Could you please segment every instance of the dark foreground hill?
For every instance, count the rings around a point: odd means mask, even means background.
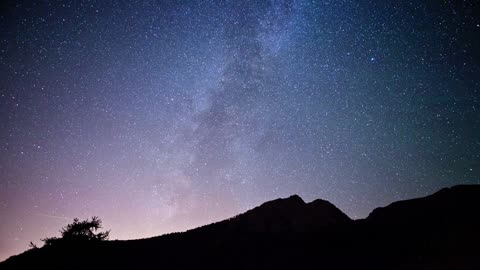
[[[92,242],[69,244],[60,244],[28,251],[0,263],[0,269],[480,269],[480,186],[457,186],[444,189],[430,196],[394,203],[386,207],[375,209],[366,219],[353,221],[328,201],[319,200],[307,203],[297,196],[271,201],[233,218],[185,232],[139,240]]]

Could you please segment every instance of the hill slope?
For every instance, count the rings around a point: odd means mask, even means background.
[[[430,196],[397,202],[385,207],[375,209],[366,219],[354,221],[329,202],[321,200],[306,203],[298,196],[271,201],[230,219],[185,232],[156,237],[148,239],[79,244],[35,249],[13,257],[0,264],[0,269],[25,269],[34,267],[45,269],[186,269],[196,268],[231,269],[342,269],[360,268],[377,269],[480,269],[480,256],[477,249],[480,238],[480,218],[478,214],[480,203],[480,186],[458,186],[442,190]]]

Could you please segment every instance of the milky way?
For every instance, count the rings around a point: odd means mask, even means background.
[[[480,183],[480,13],[477,1],[336,1],[300,1],[289,1],[98,1],[13,3],[1,4],[0,33],[0,260],[25,250],[29,241],[40,243],[39,238],[57,235],[59,229],[75,217],[101,216],[113,239],[143,238],[191,228],[230,217],[270,199],[298,194],[308,201],[318,198],[328,199],[353,218],[363,218],[374,208],[398,200],[426,195],[443,187],[464,183]]]

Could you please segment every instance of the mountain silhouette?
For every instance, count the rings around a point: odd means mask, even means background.
[[[208,226],[208,230],[215,230],[226,233],[267,232],[271,233],[290,232],[312,232],[320,230],[336,225],[344,225],[351,224],[353,221],[345,214],[328,201],[320,200],[316,200],[310,203],[306,203],[297,194],[284,199],[278,199],[267,202],[255,208],[237,216]]]
[[[455,224],[461,226],[470,224],[473,218],[477,223],[480,216],[471,211],[473,207],[478,207],[480,190],[480,186],[470,185],[461,185],[450,188],[445,188],[437,192],[430,196],[393,203],[386,207],[377,208],[365,219],[371,224],[386,226],[414,226],[429,225],[441,226],[445,225],[450,226]]]
[[[463,185],[443,189],[427,197],[401,201],[376,209],[365,219],[353,220],[328,201],[316,200],[306,204],[297,194],[288,198],[270,201],[232,218],[184,232],[137,240],[70,243],[66,245],[55,245],[29,250],[0,263],[0,269],[25,269],[35,267],[41,269],[213,269],[480,269],[479,245],[480,241],[480,185]]]

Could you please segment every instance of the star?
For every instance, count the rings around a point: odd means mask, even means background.
[[[1,10],[0,53],[1,87],[0,100],[0,217],[2,221],[0,260],[29,248],[25,243],[47,237],[43,231],[56,231],[66,217],[87,218],[96,214],[111,226],[113,239],[143,238],[192,228],[234,216],[268,200],[298,194],[307,201],[319,198],[331,201],[351,217],[364,218],[374,207],[386,205],[396,200],[422,196],[447,186],[480,183],[480,171],[476,162],[480,157],[478,103],[479,67],[478,22],[474,1],[465,1],[460,5],[398,0],[387,5],[380,1],[281,1],[130,1],[126,3],[98,1],[63,3],[46,1],[11,3]],[[22,220],[23,233],[31,238],[16,242],[10,237],[19,229],[16,220]],[[131,220],[145,221],[134,232],[131,228]]]

